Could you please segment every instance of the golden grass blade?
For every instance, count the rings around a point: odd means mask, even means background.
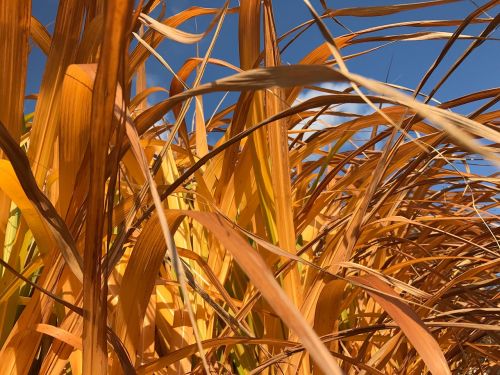
[[[30,26],[30,34],[34,41],[38,45],[45,55],[49,54],[51,43],[52,42],[51,37],[47,30],[35,17],[31,17]]]
[[[32,164],[33,173],[38,185],[42,186],[48,167],[53,156],[53,146],[57,132],[59,102],[61,85],[68,65],[74,62],[76,51],[74,47],[78,44],[82,22],[84,4],[76,0],[67,0],[61,2],[59,7],[50,49],[47,59],[47,68],[44,73],[35,110],[35,114],[30,139],[30,145],[27,156]]]
[[[93,79],[90,78],[89,74],[95,71],[95,65],[79,65],[73,64],[68,67],[62,86],[62,90],[59,134],[60,140],[59,161],[60,169],[59,176],[60,194],[58,203],[60,212],[65,215],[68,209],[78,172],[83,162],[85,153],[89,144],[90,130],[90,120],[92,101],[92,97]]]
[[[398,299],[393,299],[387,296],[387,294],[397,295],[391,288],[374,276],[360,276],[352,278],[358,282],[371,288],[367,291],[384,309],[397,323],[408,339],[414,346],[419,353],[431,372],[434,374],[451,374],[446,360],[438,344],[415,313],[406,305]],[[385,293],[383,295],[373,291],[373,287]]]
[[[155,183],[148,168],[145,156],[140,146],[138,134],[128,121],[126,123],[126,130],[128,138],[130,139],[135,156],[141,167],[141,169],[146,179],[153,198],[154,204],[160,223],[163,235],[175,272],[180,284],[183,298],[186,306],[198,347],[206,373],[209,373],[210,371],[204,352],[199,331],[194,317],[192,305],[187,291],[186,282],[186,277],[185,272],[180,260],[173,237],[170,232],[167,221]]]
[[[215,17],[211,24],[204,33],[198,34],[194,34],[182,31],[175,28],[162,23],[145,14],[140,14],[139,19],[144,25],[149,27],[155,30],[160,33],[165,37],[174,41],[186,44],[192,44],[196,43],[200,41],[210,32],[212,28],[217,22],[219,16]]]
[[[415,3],[401,4],[382,6],[347,8],[335,10],[329,10],[328,14],[332,16],[345,16],[368,17],[373,17],[384,16],[410,10],[425,8],[426,7],[437,6],[456,2],[461,0],[436,0],[432,1],[418,2]]]
[[[293,217],[293,210],[289,202],[293,200],[290,178],[290,166],[289,159],[287,125],[285,120],[279,120],[268,127],[269,151],[271,163],[271,180],[275,199],[278,242],[279,246],[294,255],[296,246],[296,238]],[[265,54],[265,66],[277,66],[282,65],[277,44],[274,16],[271,2],[267,0],[264,4]],[[265,92],[265,117],[268,118],[283,110],[284,94],[281,89],[272,89]],[[300,292],[300,277],[298,269],[293,269],[284,280],[285,290],[291,296],[295,305],[300,306],[302,299]]]
[[[136,99],[139,94],[147,90],[147,74],[145,61],[138,66],[136,73],[136,89],[135,87],[136,95]],[[142,112],[144,110],[148,107],[147,98],[146,100],[147,95],[142,97],[142,98],[137,105],[138,111]],[[144,32],[144,28],[141,24],[139,31],[139,35],[143,36]]]
[[[20,137],[21,121],[23,115],[24,101],[24,94],[26,79],[25,73],[28,61],[28,44],[31,16],[31,1],[27,0],[21,0],[14,2],[2,2],[0,9],[0,20],[1,24],[0,33],[0,43],[2,46],[2,52],[0,55],[0,98],[3,104],[0,110],[0,120],[7,128],[12,137],[17,141]]]
[[[10,162],[6,160],[0,160],[0,169],[1,173],[4,178],[0,184],[0,188],[17,206],[21,211],[25,219],[37,242],[42,254],[47,254],[51,248],[55,243],[47,226],[46,220],[37,209],[25,194],[12,166]]]
[[[78,49],[76,58],[75,62],[79,64],[92,64],[97,62],[97,59],[101,45],[101,36],[104,31],[104,16],[102,12],[98,14],[88,22],[90,18],[86,18],[87,24],[83,33],[81,42]]]
[[[67,332],[73,337],[77,339],[77,341],[67,342],[61,340],[54,342],[44,359],[40,367],[40,374],[46,374],[62,372],[69,362],[73,371],[81,373],[81,366],[75,363],[75,360],[70,360],[69,357],[77,357],[81,364],[82,348],[82,332],[83,322],[80,315],[73,313],[68,313],[65,317],[63,322],[61,322],[57,328],[65,332]],[[81,303],[81,293],[79,299],[79,303]],[[79,352],[74,349],[79,347]]]
[[[133,1],[108,1],[105,10],[104,33],[102,44],[102,50],[97,69],[92,98],[92,111],[91,118],[93,125],[90,129],[90,169],[92,173],[88,198],[83,272],[84,276],[83,301],[84,312],[83,339],[83,373],[93,373],[106,374],[108,361],[106,337],[107,315],[107,284],[102,285],[102,266],[101,262],[103,245],[104,207],[106,168],[104,161],[107,156],[114,114],[115,98],[118,82],[120,69],[125,69],[122,63],[123,56],[126,49],[125,31],[130,27],[130,17],[133,6]]]
[[[344,290],[347,282],[343,280],[333,280],[328,282],[322,290],[317,302],[316,311],[314,318],[314,328],[320,337],[335,331],[338,329],[339,321],[338,317],[342,311]],[[338,345],[332,347],[332,344],[329,349],[338,352]],[[325,316],[329,316],[334,319],[324,319]]]
[[[357,31],[356,30],[356,35],[361,35],[371,33],[376,31],[380,31],[394,28],[403,27],[407,26],[420,28],[421,27],[432,27],[455,26],[460,26],[463,22],[463,20],[424,20],[420,21],[409,21],[393,23],[388,24],[380,25]],[[480,23],[489,23],[491,20],[491,18],[475,18],[470,21],[471,24]]]
[[[160,228],[149,220],[148,224],[137,240],[123,276],[123,281],[120,287],[119,303],[116,307],[114,325],[117,336],[123,341],[129,355],[133,358],[137,356],[140,333],[140,324],[144,318],[151,294],[161,265],[167,252],[164,238],[155,234]]]
[[[352,42],[352,44],[365,43],[385,41],[385,42],[394,41],[414,41],[437,40],[448,40],[453,37],[453,33],[440,31],[427,31],[419,32],[403,34],[380,36],[376,36],[360,38]],[[465,34],[461,34],[456,38],[462,40],[483,40],[485,37],[477,37],[470,35]]]
[[[39,189],[32,173],[26,155],[11,137],[2,123],[0,121],[0,147],[5,153],[10,160],[12,164],[3,163],[7,175],[11,167],[15,173],[19,185],[16,186],[16,179],[10,181],[15,185],[8,186],[11,196],[17,200],[30,212],[31,205],[38,216],[46,226],[46,230],[49,230],[57,244],[66,262],[73,273],[80,280],[82,280],[82,262],[81,257],[77,251],[74,240],[66,225],[49,200]],[[31,221],[35,231],[39,233],[42,241],[46,241],[42,227],[35,221]],[[25,201],[30,200],[30,205]]]
[[[51,325],[45,324],[39,324],[35,327],[36,331],[50,336],[58,340],[63,342],[72,347],[79,350],[82,350],[82,342],[81,338],[75,335],[60,328]]]
[[[0,108],[0,120],[6,127],[8,132],[16,142],[20,140],[24,103],[24,95],[26,80],[25,71],[27,67],[29,47],[28,43],[31,13],[31,0],[22,0],[18,2],[3,2],[0,6],[0,44],[2,48],[0,55],[0,99],[3,104]],[[10,202],[5,194],[0,193],[0,255],[4,255],[5,232],[10,210]],[[5,157],[0,151],[0,158]]]

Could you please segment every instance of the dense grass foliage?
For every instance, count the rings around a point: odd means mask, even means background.
[[[490,88],[443,102],[434,94],[487,39],[491,39],[499,21],[497,1],[489,1],[461,19],[434,20],[433,10],[456,1],[442,0],[359,8],[329,9],[329,1],[303,2],[310,19],[280,36],[276,26],[272,0],[217,3],[213,8],[194,6],[169,15],[162,0],[60,0],[52,33],[31,14],[31,0],[0,0],[0,16],[0,174],[0,328],[0,374],[185,374],[189,373],[240,374],[492,374],[499,370],[499,200],[499,88]],[[443,46],[416,87],[403,87],[352,73],[349,65],[392,43],[427,43],[440,39]],[[47,57],[39,90],[25,97],[29,53],[38,47]],[[213,52],[224,27],[233,27],[238,40],[239,64]],[[152,61],[160,62],[170,82],[168,87],[148,86]],[[414,10],[426,10],[429,20],[389,23],[387,16]],[[379,26],[353,30],[339,26],[345,17],[372,17]],[[300,42],[304,54],[292,65],[282,62],[283,51]],[[192,55],[177,69],[170,63],[180,47],[190,48]],[[321,32],[317,45],[302,42],[301,34],[312,28]],[[449,51],[459,43],[463,51],[456,61],[449,58]],[[187,33],[186,25],[199,20],[204,29]],[[162,42],[175,46],[168,53],[158,52]],[[36,102],[34,114],[25,110],[28,99]],[[225,74],[219,79],[208,73],[214,67]],[[359,52],[347,54],[344,50],[356,45]],[[490,166],[477,168],[477,159]],[[480,32],[471,36],[469,25]]]

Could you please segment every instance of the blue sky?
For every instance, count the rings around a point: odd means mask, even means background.
[[[414,88],[440,52],[446,40],[426,41],[395,42],[375,52],[346,62],[350,70],[368,77],[384,81],[387,76],[388,82]],[[500,86],[500,40],[491,40],[486,42],[473,52],[437,93],[435,98],[444,101],[487,88]],[[463,19],[478,6],[486,3],[486,0],[464,0],[455,3],[418,10],[408,11],[384,17],[342,17],[338,19],[348,28],[354,31],[385,23],[419,20],[430,20]],[[302,0],[273,0],[278,36],[311,18]],[[237,14],[228,14],[213,53],[212,57],[223,59],[238,66],[237,28],[238,22]],[[157,50],[176,71],[186,59],[196,55],[197,47],[202,57],[210,41],[210,36],[197,45],[184,45],[168,41],[162,42]],[[317,28],[313,26],[295,41],[285,52],[282,57],[282,63],[295,64],[304,56],[320,44],[323,40]],[[30,56],[28,76],[27,93],[38,93],[45,62],[43,54],[34,44]],[[33,0],[33,13],[52,33],[58,0]],[[470,40],[458,41],[424,88],[425,93],[439,80],[449,67],[471,42]],[[159,63],[152,57],[147,63],[148,84],[169,87],[173,76]],[[224,4],[224,0],[167,0],[167,17],[191,6],[218,7]],[[338,8],[382,5],[415,2],[420,0],[405,1],[373,0],[327,0],[328,6]],[[201,32],[205,29],[213,16],[205,16],[184,24],[181,28],[186,31]],[[215,67],[210,64],[205,75],[204,83],[233,73],[227,69]],[[437,31],[455,31],[453,27],[429,28],[403,28],[393,29],[379,34],[391,34],[432,30]],[[203,100],[207,112],[204,117],[209,117],[224,93],[210,94]],[[343,55],[346,55],[383,44],[380,42],[373,42],[343,49]],[[347,30],[330,20],[326,22],[334,36],[345,34]],[[478,35],[486,25],[469,25],[464,34]],[[479,104],[455,109],[465,114],[475,109]],[[500,10],[500,5],[488,11],[488,16],[495,16]],[[163,95],[155,95],[149,98],[151,103],[164,99]],[[225,105],[236,99],[237,94],[231,94],[226,99]],[[33,110],[33,102],[27,102],[26,113]],[[317,10],[321,10],[320,1],[312,1]],[[500,39],[498,28],[491,37]],[[231,0],[231,6],[237,6],[239,1]]]

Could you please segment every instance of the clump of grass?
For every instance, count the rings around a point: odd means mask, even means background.
[[[192,7],[167,16],[162,1],[115,0],[88,2],[72,0],[60,1],[52,35],[31,14],[31,0],[5,1],[0,10],[2,50],[0,54],[0,148],[0,240],[2,244],[0,316],[1,326],[0,374],[234,373],[303,374],[494,373],[498,361],[499,177],[473,165],[478,158],[498,167],[499,88],[486,89],[444,102],[433,100],[437,90],[476,48],[490,38],[499,21],[489,16],[497,2],[489,1],[461,20],[423,20],[389,24],[386,15],[448,4],[449,0],[331,10],[323,0],[317,9],[305,1],[311,20],[279,36],[272,1],[243,0],[237,8],[227,3],[212,8]],[[444,47],[415,89],[380,82],[349,71],[349,60],[362,59],[392,41],[444,39]],[[214,55],[214,47],[229,16],[238,20],[239,66]],[[48,56],[39,92],[24,98],[31,41]],[[304,46],[304,55],[294,66],[281,62],[283,52],[309,28],[319,28],[323,39],[318,46]],[[176,71],[157,48],[164,39],[179,45],[193,45],[193,55]],[[332,20],[342,25],[343,16],[377,18],[379,26],[333,35],[325,22]],[[428,83],[459,38],[468,40],[466,49],[433,88]],[[158,60],[170,76],[170,87],[147,87],[147,61]],[[211,17],[206,30],[195,34],[181,30],[186,22]],[[233,92],[210,112],[203,97],[217,92],[224,97]],[[211,65],[226,69],[225,78],[203,82]],[[24,99],[37,100],[34,114],[24,113]],[[478,36],[462,34],[471,23],[483,27]],[[299,94],[307,89],[323,93],[300,101]],[[319,85],[326,82],[343,83],[343,92]],[[351,103],[367,108],[353,115],[346,110]],[[364,46],[359,53],[348,55],[344,51],[352,45]],[[393,33],[402,26],[426,31]],[[476,108],[468,115],[459,114],[458,106]],[[195,47],[206,39],[208,47],[198,55]],[[336,116],[335,124],[325,124],[324,116]],[[162,102],[153,100],[158,92],[167,96]],[[441,32],[439,27],[453,27],[455,32]]]

